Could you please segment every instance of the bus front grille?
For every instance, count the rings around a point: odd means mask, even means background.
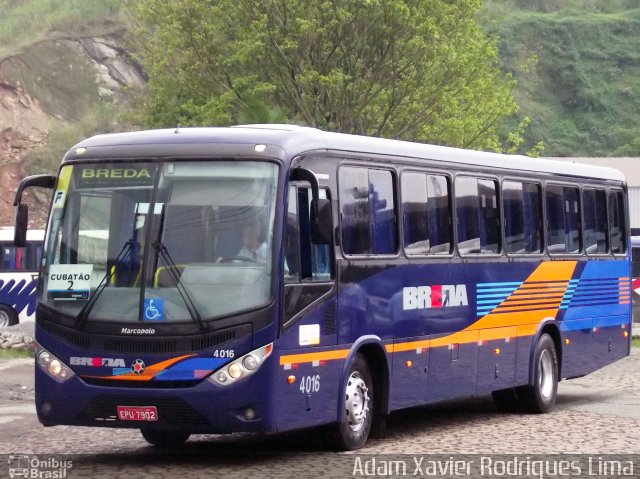
[[[82,332],[41,319],[38,324],[47,332],[68,343],[75,346],[96,351],[122,353],[156,353],[160,354],[187,353],[196,353],[230,341],[236,338],[250,335],[252,330],[251,324],[247,324],[221,330],[206,334],[194,335],[175,338],[131,337],[111,336]]]

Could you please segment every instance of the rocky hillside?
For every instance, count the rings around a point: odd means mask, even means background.
[[[116,32],[104,37],[59,38],[52,40],[44,40],[29,46],[19,53],[0,60],[0,184],[4,193],[0,206],[0,225],[12,224],[13,219],[12,194],[19,179],[27,173],[39,173],[32,168],[27,168],[25,161],[27,156],[37,163],[37,156],[40,147],[48,142],[53,132],[66,129],[73,131],[74,127],[89,115],[110,130],[111,114],[108,105],[122,103],[129,89],[139,89],[144,83],[143,73],[126,49],[120,33]],[[48,202],[47,194],[43,194],[34,199],[39,207],[32,208],[31,220],[34,226],[42,225],[44,209],[41,204]],[[46,169],[51,167],[42,165]]]

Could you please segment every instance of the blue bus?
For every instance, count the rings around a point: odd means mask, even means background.
[[[151,445],[178,445],[197,433],[273,432],[325,425],[337,449],[360,449],[370,435],[382,435],[390,411],[449,399],[491,393],[498,407],[544,414],[555,405],[558,381],[585,375],[630,354],[630,275],[627,191],[623,174],[607,168],[325,132],[310,128],[281,125],[256,125],[225,128],[195,128],[102,135],[85,140],[67,151],[57,175],[25,177],[16,194],[16,241],[20,244],[28,213],[20,198],[25,187],[39,186],[53,189],[36,314],[36,404],[39,421],[46,426],[73,425],[139,429]]]

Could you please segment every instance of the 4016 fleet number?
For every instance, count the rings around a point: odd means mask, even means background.
[[[300,381],[300,385],[299,388],[302,394],[306,394],[315,393],[319,392],[320,388],[320,375],[314,375],[312,376],[303,376]]]

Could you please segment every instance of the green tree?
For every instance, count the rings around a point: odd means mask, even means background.
[[[483,149],[502,150],[497,130],[501,121],[515,112],[517,107],[512,98],[513,80],[500,72],[495,39],[484,34],[476,22],[481,0],[163,0],[141,0],[131,3],[131,11],[139,26],[137,38],[144,47],[142,61],[149,75],[148,90],[140,109],[142,122],[148,126],[231,124],[246,118],[261,118],[283,120],[329,130]]]

